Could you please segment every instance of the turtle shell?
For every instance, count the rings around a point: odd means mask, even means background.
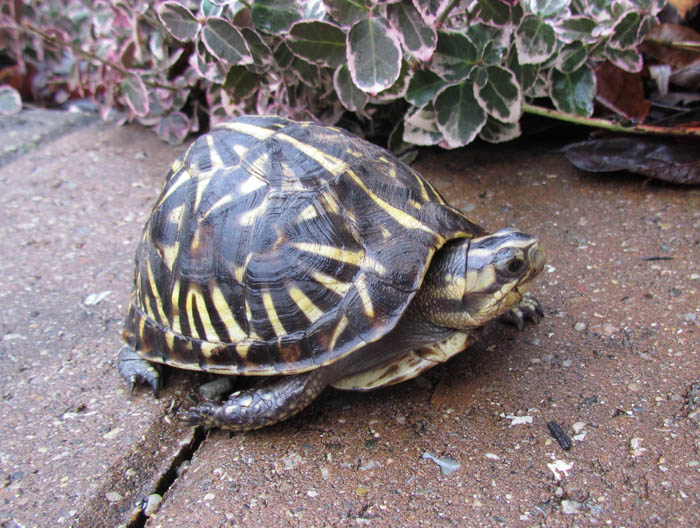
[[[172,166],[146,226],[136,256],[134,290],[125,324],[124,339],[145,359],[187,369],[229,374],[260,375],[300,373],[331,363],[386,335],[396,324],[420,286],[434,252],[450,239],[484,234],[484,230],[448,204],[426,180],[387,151],[339,129],[306,122],[301,123],[277,117],[245,116],[215,127],[211,132],[197,139]]]

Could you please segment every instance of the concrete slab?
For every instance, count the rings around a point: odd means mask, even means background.
[[[488,327],[476,347],[417,380],[372,393],[348,393],[330,390],[296,419],[259,431],[234,435],[214,430],[203,440],[172,418],[172,409],[185,404],[200,378],[189,373],[172,373],[158,402],[142,389],[131,396],[114,368],[122,317],[130,290],[134,248],[168,166],[180,149],[161,144],[153,134],[138,128],[93,126],[62,138],[1,168],[0,293],[5,308],[0,315],[0,374],[3,402],[0,414],[0,523],[4,526],[292,526],[516,526],[649,525],[697,526],[700,522],[700,384],[700,323],[700,191],[652,183],[625,176],[604,177],[578,174],[562,157],[537,149],[509,145],[454,152],[425,152],[417,164],[451,202],[491,229],[511,225],[540,235],[550,254],[549,266],[536,289],[549,317],[521,333],[495,324]],[[159,511],[148,520],[139,512],[151,492],[165,495]],[[557,421],[574,445],[566,452],[548,432],[547,422]],[[427,453],[456,470],[447,476]]]
[[[141,128],[93,127],[80,129],[0,169],[2,222],[0,226],[0,295],[4,307],[0,315],[0,373],[3,401],[0,413],[0,523],[4,526],[42,526],[73,525],[79,512],[97,496],[103,525],[114,526],[130,518],[130,509],[141,500],[141,487],[159,477],[193,439],[193,430],[163,421],[177,384],[157,402],[150,397],[131,398],[123,382],[115,376],[115,357],[120,344],[121,321],[129,293],[134,253],[146,215],[175,151]]]

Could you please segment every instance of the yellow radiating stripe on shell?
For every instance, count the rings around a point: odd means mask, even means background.
[[[258,176],[253,174],[239,186],[239,190],[241,194],[247,194],[267,185],[265,181]]]
[[[174,350],[175,340],[175,334],[170,330],[166,330],[164,333],[167,346],[169,350]]]
[[[223,123],[217,126],[254,137],[260,140],[266,139],[276,133],[276,131],[246,123],[238,122],[231,122],[227,123]]]
[[[319,319],[324,313],[301,289],[296,286],[291,286],[289,289],[289,294],[292,298],[299,308],[312,323]]]
[[[245,212],[240,218],[240,224],[246,226],[252,226],[259,215],[260,216],[264,211],[267,207],[267,200],[263,200],[258,206]]]
[[[211,358],[215,349],[221,345],[219,343],[209,342],[201,342],[200,347],[202,355],[206,358]]]
[[[174,282],[171,296],[172,314],[171,326],[174,332],[178,334],[182,334],[179,313],[179,304],[180,284],[179,280]]]
[[[210,289],[212,300],[221,321],[228,331],[230,337],[233,342],[239,341],[247,338],[248,336],[238,324],[230,307],[223,293],[219,287],[213,284]]]
[[[194,311],[196,307],[205,335],[198,335],[199,338],[206,341],[218,341],[218,337],[212,323],[206,306],[204,297],[201,291],[195,287],[191,287],[187,293],[187,314],[190,325],[191,334],[194,335],[197,330],[194,317]]]
[[[408,229],[419,229],[435,235],[439,240],[444,241],[443,237],[435,232],[417,219],[395,207],[385,201],[368,188],[365,184],[354,171],[350,170],[347,173],[370,197],[378,205],[395,220],[404,227]]]
[[[233,201],[233,197],[232,194],[227,194],[221,198],[210,207],[208,211],[202,213],[201,222],[205,219],[215,211],[221,207]]]
[[[236,279],[239,283],[243,283],[244,281],[246,271],[249,263],[253,255],[250,252],[246,257],[244,264],[235,268],[234,271],[234,275]]]
[[[163,261],[170,271],[172,271],[174,263],[177,257],[179,250],[179,246],[180,242],[176,241],[174,245],[170,246],[163,246]]]
[[[334,350],[336,345],[337,340],[347,326],[348,322],[347,316],[343,315],[335,329],[329,346],[330,351]]]
[[[371,319],[375,317],[374,309],[371,297],[369,293],[365,276],[362,274],[356,278],[355,282],[355,286],[359,294],[362,301],[364,311],[367,316]]]
[[[326,288],[332,291],[340,297],[344,297],[349,289],[352,287],[352,283],[339,281],[333,277],[325,274],[321,272],[316,271],[312,272],[312,276],[315,280]]]
[[[286,331],[280,320],[275,308],[270,291],[264,291],[262,294],[263,303],[267,313],[268,319],[273,329],[274,333],[278,336],[285,335]]]
[[[318,213],[314,205],[312,203],[302,210],[299,216],[300,221],[306,221],[311,220],[317,217]]]
[[[181,185],[190,180],[190,176],[188,172],[183,168],[179,173],[175,174],[168,184],[168,189],[166,193],[162,197],[159,201],[155,208],[159,207],[175,192]]]
[[[156,309],[161,323],[168,325],[168,320],[163,310],[163,304],[157,286],[154,274],[152,268],[150,260],[147,260],[147,268],[150,286],[153,293],[155,299]],[[153,308],[151,305],[150,309],[153,314]],[[150,303],[150,297],[149,299],[149,305]]]
[[[364,258],[364,251],[360,250],[347,250],[337,247],[318,244],[310,242],[298,242],[293,245],[302,251],[320,256],[359,267],[361,265]]]
[[[261,152],[255,160],[251,164],[247,159],[245,164],[254,175],[262,175],[266,174],[267,170],[266,170],[269,166],[269,154],[266,152]]]
[[[276,136],[277,139],[287,142],[312,159],[335,176],[342,174],[348,169],[348,164],[342,160],[331,155],[326,152],[315,147],[307,143],[300,141],[293,137],[283,133],[278,133]]]
[[[247,355],[250,348],[250,343],[238,343],[235,347],[236,352],[239,357],[244,360],[247,358]]]
[[[211,166],[211,172],[225,167],[225,164],[219,154],[215,147],[214,136],[208,135],[206,136],[208,149],[210,154]]]
[[[200,176],[197,180],[195,198],[194,209],[197,210],[198,208],[205,190],[211,180],[210,176]]]

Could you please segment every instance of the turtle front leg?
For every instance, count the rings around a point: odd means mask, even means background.
[[[129,384],[132,391],[137,382],[148,383],[151,387],[156,399],[161,386],[161,381],[159,369],[151,363],[139,356],[134,349],[125,344],[120,350],[118,356],[118,370],[120,374]]]
[[[208,428],[218,428],[236,431],[245,431],[261,428],[286,419],[298,413],[311,403],[330,382],[328,369],[323,367],[307,373],[288,376],[282,376],[280,380],[260,388],[235,392],[223,403],[205,402],[184,412],[180,418],[193,425],[202,425]]]
[[[518,305],[500,316],[500,320],[504,322],[516,325],[519,330],[524,329],[525,320],[528,319],[535,323],[539,323],[544,316],[544,312],[539,301],[529,292],[524,294]]]

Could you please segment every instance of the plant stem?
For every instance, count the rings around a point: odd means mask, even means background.
[[[69,47],[74,51],[87,58],[96,61],[121,73],[124,77],[137,74],[128,71],[119,65],[104,59],[88,51],[83,50],[82,48],[57,36],[49,34],[35,27],[27,22],[22,25],[29,31],[37,34],[47,41],[65,47]],[[151,80],[143,79],[144,84],[153,88],[161,88],[176,92],[176,89],[170,86],[160,84]]]
[[[459,0],[452,0],[445,8],[441,14],[438,17],[435,22],[436,27],[441,27],[451,10],[458,4]]]
[[[679,126],[671,128],[642,124],[631,126],[627,126],[604,119],[579,116],[563,112],[530,104],[524,103],[522,108],[524,112],[585,126],[595,127],[621,133],[648,135],[675,136],[681,137],[696,136],[700,137],[700,127],[685,127]]]

